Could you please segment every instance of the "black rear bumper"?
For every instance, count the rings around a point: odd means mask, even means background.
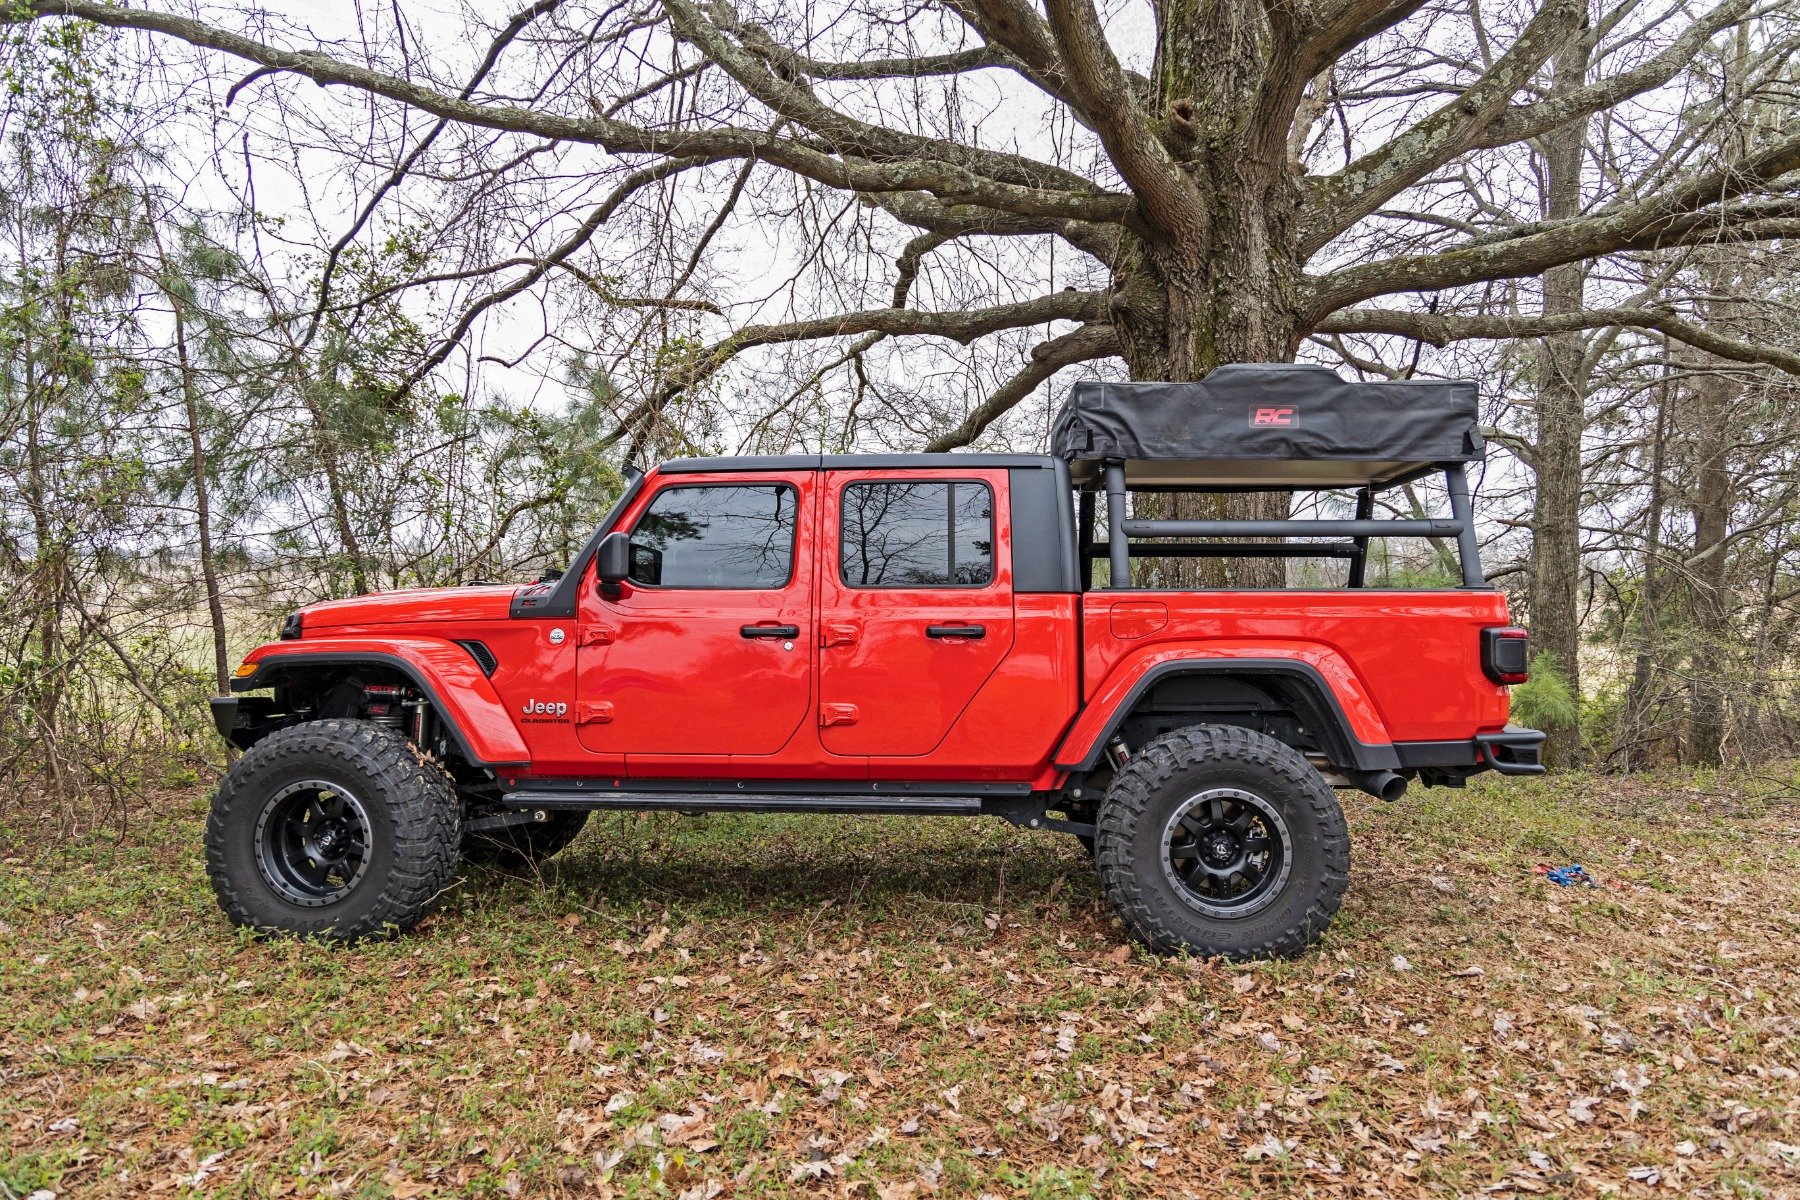
[[[1475,735],[1472,739],[1434,742],[1402,742],[1393,744],[1403,772],[1417,772],[1422,783],[1456,785],[1470,776],[1489,769],[1507,775],[1538,775],[1545,771],[1541,758],[1541,747],[1546,735],[1540,731],[1509,725],[1505,730]]]
[[[1507,775],[1535,775],[1544,773],[1545,768],[1541,760],[1541,749],[1547,735],[1541,731],[1518,726],[1508,726],[1504,731],[1478,735],[1473,739],[1483,766]]]

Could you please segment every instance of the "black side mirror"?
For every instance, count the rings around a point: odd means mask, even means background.
[[[622,532],[611,532],[603,538],[597,550],[597,574],[601,594],[609,599],[616,599],[621,593],[621,584],[629,577],[630,563],[630,544],[628,535]]]

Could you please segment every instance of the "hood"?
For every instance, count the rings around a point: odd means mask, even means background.
[[[301,610],[302,638],[321,630],[349,626],[385,625],[427,622],[480,621],[507,619],[514,595],[521,589],[515,585],[483,585],[474,586],[410,589],[372,594],[310,605]]]

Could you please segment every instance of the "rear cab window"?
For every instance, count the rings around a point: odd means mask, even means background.
[[[841,492],[839,530],[840,579],[850,588],[981,588],[993,583],[995,542],[993,490],[978,480],[918,480],[849,482]]]

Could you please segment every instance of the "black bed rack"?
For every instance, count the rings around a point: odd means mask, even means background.
[[[1079,492],[1078,539],[1084,590],[1092,587],[1092,563],[1099,558],[1109,560],[1112,588],[1130,588],[1130,558],[1324,558],[1349,560],[1348,587],[1365,587],[1369,541],[1376,536],[1455,540],[1463,587],[1487,587],[1480,561],[1466,468],[1462,462],[1432,463],[1387,478],[1365,482],[1357,487],[1355,516],[1348,519],[1268,519],[1176,520],[1127,517],[1129,493],[1205,493],[1290,491],[1307,484],[1215,485],[1199,479],[1190,485],[1130,485],[1124,460],[1107,460]],[[1375,494],[1441,472],[1452,509],[1450,518],[1373,518]],[[1108,541],[1095,541],[1097,497],[1104,492],[1107,504]],[[1326,542],[1254,541],[1195,541],[1190,539],[1279,539],[1311,537],[1346,539]],[[1189,539],[1164,542],[1132,539]]]

